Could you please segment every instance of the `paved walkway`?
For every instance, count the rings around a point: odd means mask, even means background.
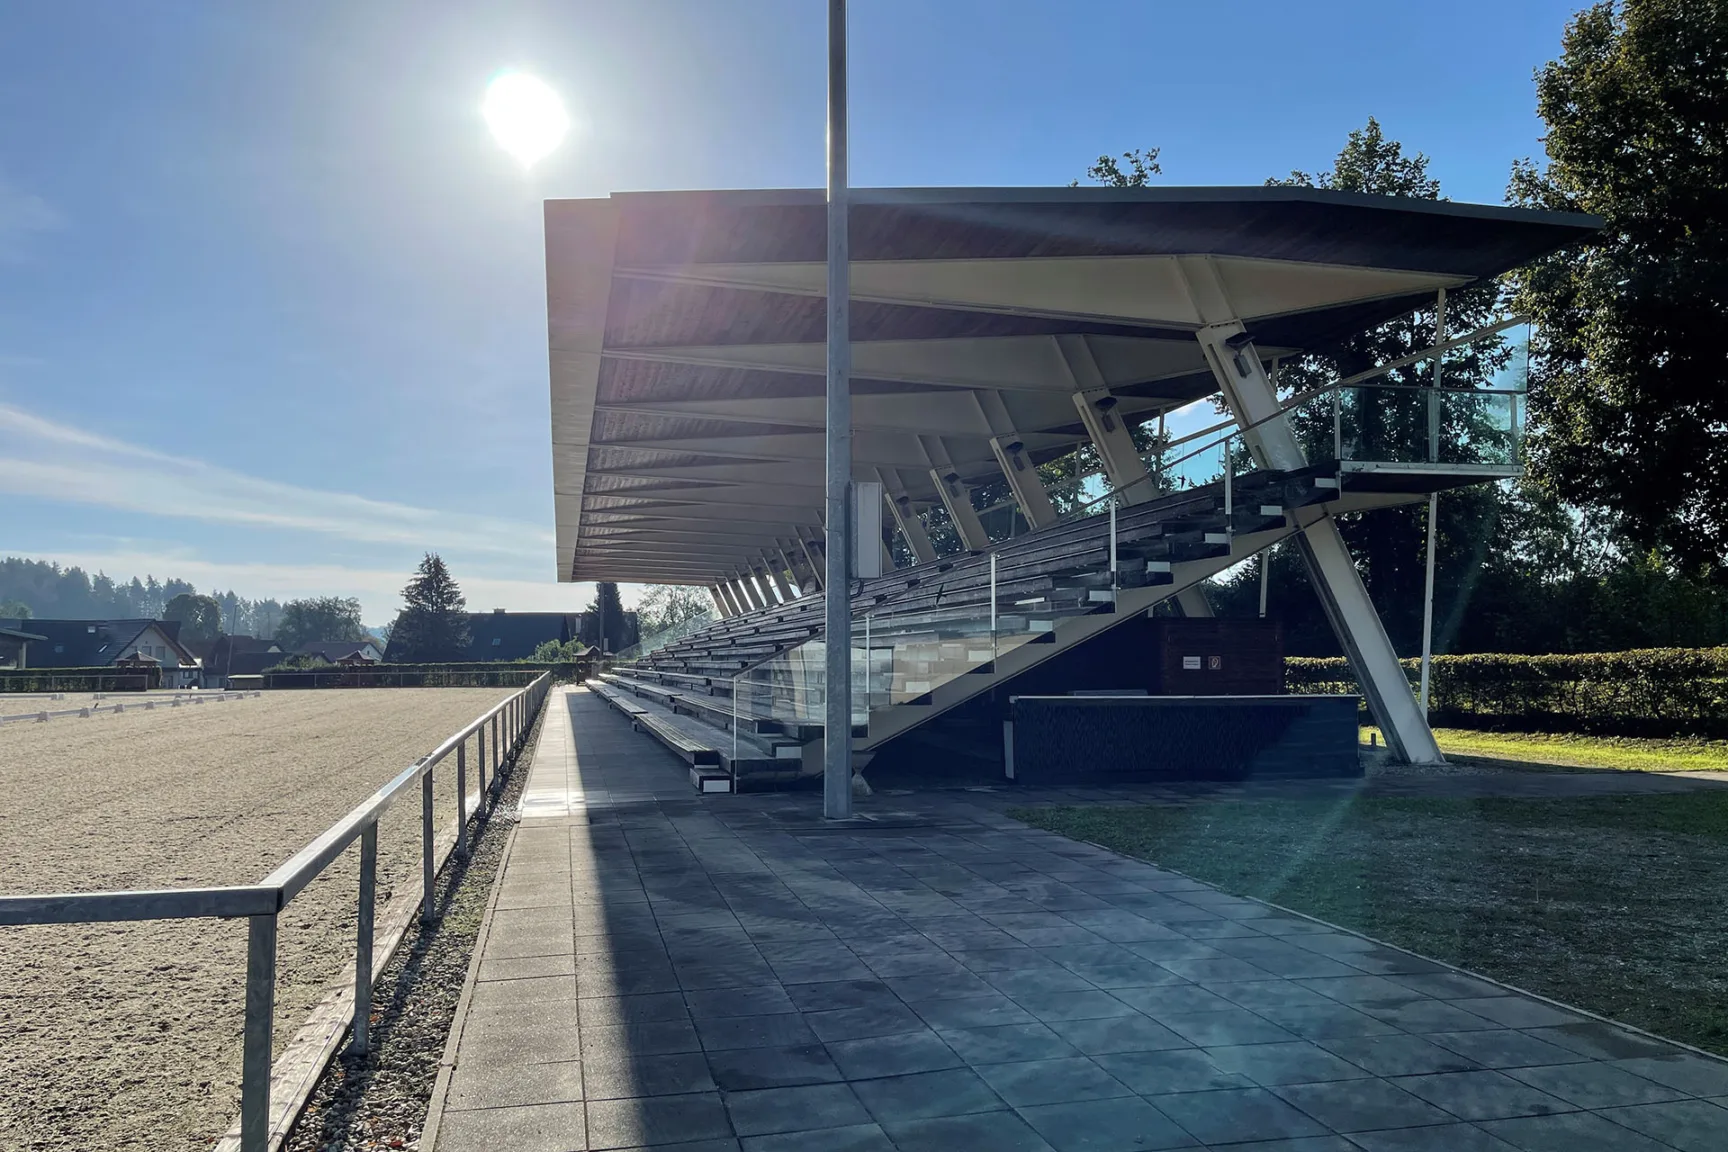
[[[821,822],[815,793],[698,797],[680,765],[579,688],[556,694],[531,771],[525,804],[454,1039],[455,1063],[431,1104],[432,1152],[536,1152],[653,1147],[689,1152],[1123,1150],[1204,1147],[1320,1152],[1361,1150],[1696,1151],[1728,1149],[1728,1067],[1141,863],[1017,824],[993,811],[996,796],[963,791],[869,798],[846,827]]]

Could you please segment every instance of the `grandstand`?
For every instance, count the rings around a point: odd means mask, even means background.
[[[1198,584],[1285,538],[1295,541],[1394,754],[1417,762],[1440,756],[1332,518],[1518,474],[1519,393],[1511,390],[1393,387],[1379,365],[1306,396],[1279,396],[1278,363],[1332,347],[1372,326],[1444,303],[1444,296],[1590,234],[1592,218],[1291,188],[854,191],[852,214],[853,481],[882,486],[887,572],[852,584],[853,764],[862,769],[912,731],[976,699],[1006,700],[1020,675],[1169,600],[1202,614]],[[819,192],[633,193],[546,205],[558,577],[692,584],[710,589],[718,619],[684,634],[646,641],[594,687],[687,761],[700,787],[727,789],[789,783],[820,775],[825,703],[822,575],[823,203]],[[1133,433],[1212,396],[1230,419],[1183,440]],[[1515,317],[1488,329],[1437,338],[1428,358],[1509,327]],[[1037,466],[1066,459],[1075,479],[1059,492],[1041,481]]]

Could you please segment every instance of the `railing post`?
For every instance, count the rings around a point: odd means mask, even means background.
[[[477,757],[476,764],[476,774],[479,797],[477,804],[477,811],[486,808],[488,791],[487,776],[483,759]],[[461,755],[465,757],[465,751],[467,740],[466,734],[461,745]]]
[[[486,726],[483,721],[476,727],[475,732],[477,743],[477,763],[481,766],[480,770],[484,773],[487,760],[486,753]],[[495,790],[498,784],[497,771],[491,772],[492,780],[492,786]]]
[[[1230,450],[1230,440],[1228,436],[1223,443],[1223,465],[1224,509],[1226,521],[1226,532],[1233,536],[1233,462]]]
[[[1116,506],[1122,502],[1119,497],[1110,496],[1110,587],[1113,592],[1118,586],[1117,574],[1118,570],[1116,556]]]
[[[456,800],[458,820],[457,843],[456,852],[459,859],[465,860],[469,857],[467,828],[465,740],[457,745],[456,792]]]
[[[369,1029],[372,1000],[372,978],[375,908],[377,847],[377,824],[375,820],[366,826],[361,835],[356,957],[351,1052],[357,1056],[366,1053],[370,1047]]]
[[[422,924],[432,924],[436,919],[434,905],[435,865],[434,856],[434,806],[433,795],[434,773],[432,766],[428,766],[422,778],[423,903],[421,917]]]
[[[1342,415],[1341,387],[1336,387],[1332,390],[1334,433],[1334,462],[1341,465],[1343,460]]]
[[[266,1152],[269,1142],[270,1087],[277,946],[277,913],[249,916],[244,1021],[241,1115],[241,1152]]]
[[[998,656],[998,607],[997,592],[998,554],[993,551],[990,555],[990,628],[992,644],[992,663]]]

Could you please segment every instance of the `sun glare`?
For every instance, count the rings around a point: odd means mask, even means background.
[[[527,168],[552,153],[569,130],[569,120],[558,94],[536,77],[514,71],[501,73],[489,84],[482,109],[483,114],[499,145]]]

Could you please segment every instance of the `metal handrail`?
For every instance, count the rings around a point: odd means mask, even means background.
[[[422,924],[437,920],[433,902],[436,865],[433,820],[433,770],[454,751],[457,762],[457,858],[467,857],[466,741],[478,737],[476,770],[481,812],[489,797],[496,803],[500,771],[526,738],[552,684],[549,671],[513,695],[496,704],[395,777],[256,884],[200,888],[0,896],[0,926],[206,918],[249,919],[239,1145],[242,1152],[265,1152],[269,1144],[270,1083],[278,917],[288,904],[356,840],[362,842],[351,1051],[362,1053],[369,1048],[378,821],[416,780],[422,785]],[[486,755],[488,726],[491,730],[493,756]],[[489,762],[493,772],[490,790],[485,779]]]

